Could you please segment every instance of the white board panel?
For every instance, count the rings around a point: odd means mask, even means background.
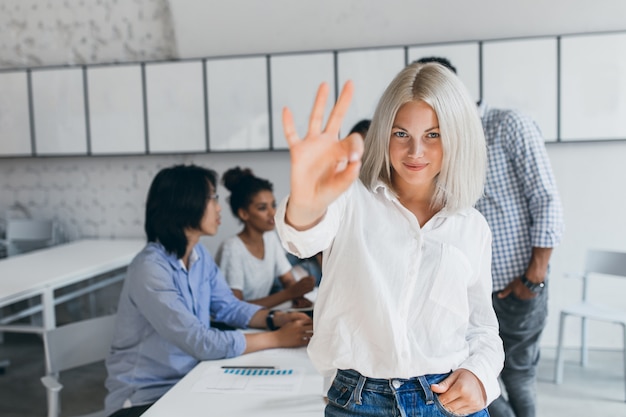
[[[282,109],[287,106],[293,114],[297,132],[301,137],[305,135],[307,130],[309,117],[317,90],[322,82],[326,82],[330,87],[329,103],[335,101],[334,90],[334,57],[331,52],[319,53],[275,56],[271,58],[271,89],[273,137],[273,149],[288,149],[283,131],[282,122]],[[329,105],[326,114],[327,118],[330,109]]]
[[[31,74],[32,78],[35,142],[35,150],[37,155],[87,155],[87,140],[85,112],[83,72],[81,68],[64,68],[57,69],[33,70]]]
[[[466,43],[418,46],[408,47],[408,62],[411,63],[421,58],[430,57],[440,57],[448,59],[455,68],[458,76],[465,85],[474,101],[478,102],[480,99],[480,59],[479,44],[475,42],[470,43]]]
[[[204,96],[203,65],[201,61],[145,64],[148,123],[149,153],[173,153],[202,152],[206,151],[205,115]]]
[[[32,153],[28,97],[27,72],[4,72],[0,74],[0,106],[0,155],[5,156],[30,156]]]
[[[255,150],[266,150],[270,149],[269,128],[269,111],[267,77],[267,62],[265,57],[246,57],[242,58],[231,58],[207,61],[207,77],[210,151]]]
[[[561,140],[587,140],[626,139],[626,33],[571,36],[561,38]]]
[[[405,55],[404,48],[384,48],[367,50],[343,51],[338,53],[338,71],[339,91],[347,80],[353,80],[355,90],[351,105],[344,119],[341,131],[341,136],[345,136],[360,119],[371,119],[377,104],[383,92],[393,79],[405,66]]]
[[[121,65],[119,66],[95,67],[89,68],[87,72],[91,150],[93,155],[104,154],[131,154],[142,153],[146,152],[145,141],[142,78],[140,65],[129,66]]]
[[[557,87],[558,68],[557,59],[557,42],[555,37],[548,38],[496,41],[484,42],[483,47],[483,99],[487,105],[492,107],[516,109],[534,119],[541,130],[546,141],[556,141],[558,136],[557,125],[558,120]]]

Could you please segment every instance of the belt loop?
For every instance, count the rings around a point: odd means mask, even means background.
[[[430,405],[434,403],[434,395],[431,389],[430,390],[430,385],[425,377],[426,376],[421,376],[417,377],[420,384],[424,392],[426,400],[426,405]]]
[[[362,405],[362,391],[367,378],[362,375],[359,372],[359,378],[355,389],[353,393],[353,398],[355,402],[355,404],[360,405]]]

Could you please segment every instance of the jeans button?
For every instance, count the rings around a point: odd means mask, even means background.
[[[402,385],[402,382],[398,380],[393,380],[392,382],[392,386],[397,389],[398,388]]]

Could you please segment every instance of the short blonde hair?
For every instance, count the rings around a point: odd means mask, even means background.
[[[432,107],[438,118],[443,150],[443,158],[442,169],[436,179],[436,189],[431,206],[444,209],[452,212],[473,206],[482,194],[485,180],[487,159],[485,138],[476,104],[472,101],[466,88],[453,72],[438,63],[413,63],[405,68],[397,75],[384,92],[376,108],[366,139],[360,178],[362,182],[371,191],[379,180],[385,183],[393,190],[389,152],[389,144],[393,122],[400,107],[410,101],[423,101]]]

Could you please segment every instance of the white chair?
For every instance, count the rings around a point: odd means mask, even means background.
[[[11,256],[42,248],[50,245],[53,241],[54,225],[52,220],[30,219],[6,219],[5,234],[4,244],[6,248],[7,256]]]
[[[47,374],[41,380],[47,391],[48,411],[48,417],[60,417],[60,392],[63,386],[59,381],[59,373],[71,369],[97,362],[105,359],[109,353],[115,328],[115,314],[71,323],[45,332],[44,333],[44,346],[46,357]],[[104,409],[81,417],[105,417]]]
[[[582,275],[583,284],[581,301],[575,304],[562,309],[560,315],[557,350],[556,355],[555,380],[557,384],[562,384],[564,359],[562,353],[565,325],[565,317],[570,316],[576,316],[581,318],[581,341],[580,356],[582,366],[586,366],[588,361],[587,344],[587,320],[594,320],[614,323],[622,326],[624,342],[623,348],[624,354],[624,374],[626,387],[626,309],[608,308],[600,302],[592,302],[588,297],[588,289],[591,277],[596,281],[603,275],[607,275],[626,278],[626,253],[596,250],[589,250],[587,253],[584,271]]]

